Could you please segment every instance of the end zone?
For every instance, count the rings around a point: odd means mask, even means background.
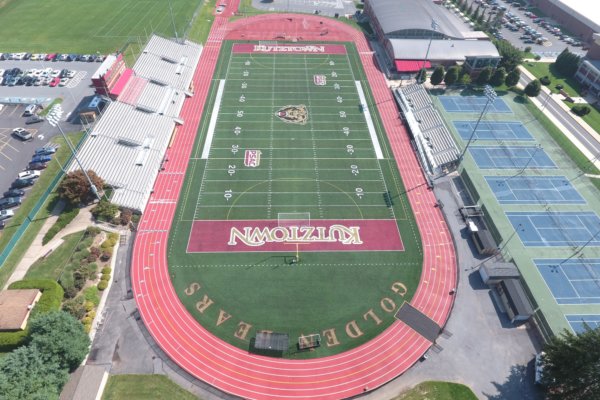
[[[315,220],[311,221],[311,226],[280,226],[277,220],[198,220],[193,222],[187,249],[187,253],[208,252],[287,252],[291,251],[289,244],[305,244],[304,251],[316,252],[327,251],[403,251],[404,247],[395,220]]]
[[[344,45],[326,44],[307,44],[297,45],[259,44],[237,43],[233,45],[232,51],[234,54],[249,53],[284,53],[307,54],[347,54],[346,49]]]

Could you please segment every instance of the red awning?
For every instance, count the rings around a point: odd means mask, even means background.
[[[110,91],[110,95],[115,97],[113,98],[115,98],[119,96],[131,77],[133,73],[133,69],[126,69],[123,73],[119,78]]]
[[[395,67],[398,72],[418,72],[423,66],[423,60],[395,60]],[[427,60],[424,65],[424,68],[431,68],[431,63]]]

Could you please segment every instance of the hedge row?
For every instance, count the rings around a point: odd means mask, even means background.
[[[51,280],[23,280],[12,283],[8,289],[40,289],[42,292],[42,296],[32,311],[30,317],[42,313],[59,310],[63,296],[63,289],[59,284]],[[28,333],[27,329],[15,332],[0,332],[0,352],[9,352],[20,346],[26,338]]]
[[[41,280],[24,280],[15,282],[10,285],[8,289],[39,289],[42,291],[42,295],[32,312],[32,316],[39,313],[45,313],[51,311],[55,311],[60,309],[61,304],[64,294],[63,288],[56,282],[51,280]]]
[[[79,208],[77,207],[68,206],[59,216],[57,220],[49,230],[47,231],[42,240],[42,244],[44,245],[46,244],[55,237],[57,233],[67,226],[79,213]]]

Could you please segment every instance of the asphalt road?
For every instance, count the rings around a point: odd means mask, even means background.
[[[571,134],[595,156],[600,156],[600,143],[586,130],[577,123],[571,114],[563,109],[553,101],[547,98],[549,96],[545,94],[540,94],[539,99],[544,106],[544,110],[550,112],[564,127],[568,129]],[[522,73],[520,83],[525,86],[532,80],[523,74]]]

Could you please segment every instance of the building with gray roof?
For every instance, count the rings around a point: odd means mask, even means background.
[[[117,99],[109,104],[79,150],[78,156],[84,169],[92,169],[114,189],[111,200],[114,204],[139,212],[143,212],[151,194],[155,180],[161,167],[169,143],[178,126],[186,122],[179,117],[186,96],[191,96],[193,91],[191,83],[202,49],[200,45],[188,41],[178,42],[153,36],[133,67],[133,73]],[[78,164],[72,164],[69,171],[79,169]]]
[[[457,64],[464,65],[470,72],[475,73],[488,66],[496,67],[500,59],[497,49],[484,32],[476,31],[443,6],[431,0],[365,0],[365,12],[380,42],[385,48],[387,57],[398,73],[415,73],[422,67],[428,68],[437,65],[451,66]]]

